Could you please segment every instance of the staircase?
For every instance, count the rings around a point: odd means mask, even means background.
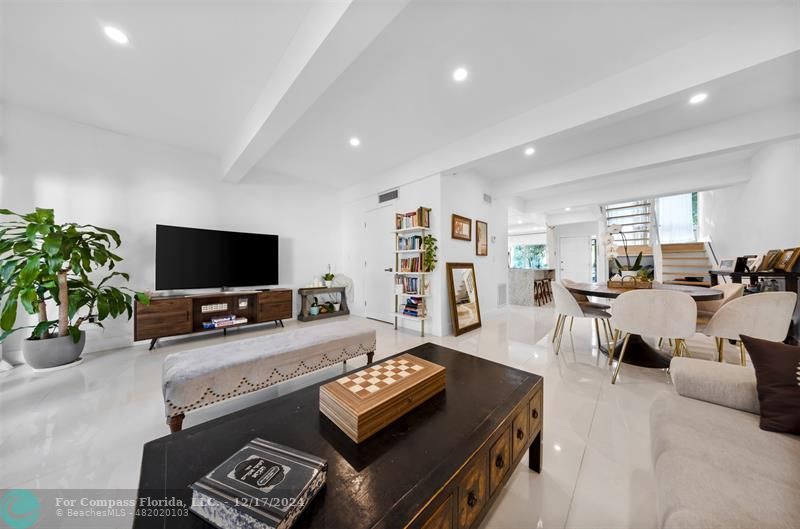
[[[692,242],[688,243],[665,243],[660,246],[662,258],[662,275],[664,284],[671,284],[697,286],[710,286],[710,279],[708,272],[712,267],[712,263],[706,251],[706,244],[702,242]],[[683,280],[687,277],[703,277],[701,282]]]

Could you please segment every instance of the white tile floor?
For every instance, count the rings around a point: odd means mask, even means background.
[[[377,358],[405,350],[427,340],[544,376],[545,383],[544,410],[545,453],[542,475],[530,471],[523,460],[483,524],[484,529],[544,527],[647,528],[656,526],[654,482],[650,464],[648,409],[655,396],[672,390],[665,372],[624,365],[617,385],[612,386],[605,356],[598,355],[589,321],[575,321],[574,333],[565,335],[560,355],[554,355],[549,337],[553,321],[552,308],[512,307],[485,319],[482,329],[459,337],[424,338],[409,331],[395,332],[390,325],[372,322],[378,332]],[[88,355],[82,365],[48,374],[35,374],[24,366],[0,375],[0,487],[136,489],[143,443],[169,433],[164,422],[160,383],[162,359],[171,352],[259,333],[281,332],[273,329],[249,331],[243,329],[226,337],[174,339],[150,353],[146,344]],[[186,418],[186,427],[341,373],[341,367],[333,367],[297,380],[191,414]],[[359,362],[348,362],[348,368],[358,367]]]

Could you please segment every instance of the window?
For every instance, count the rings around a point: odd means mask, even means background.
[[[534,268],[536,269],[547,268],[547,246],[544,244],[520,244],[512,246],[511,252],[511,268]]]
[[[671,243],[692,242],[696,241],[697,203],[696,192],[684,194],[658,198],[656,202],[656,208],[658,219],[660,242],[665,243]]]

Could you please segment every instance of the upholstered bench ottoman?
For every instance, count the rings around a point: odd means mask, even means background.
[[[261,389],[366,354],[368,363],[372,362],[376,344],[376,333],[374,329],[349,321],[318,325],[200,348],[168,355],[164,360],[162,381],[167,421],[172,432],[181,430],[185,413],[202,407]]]

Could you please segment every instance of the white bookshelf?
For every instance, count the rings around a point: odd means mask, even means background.
[[[398,286],[397,278],[416,278],[418,282],[416,290],[421,294],[402,292],[394,292],[394,310],[395,329],[397,329],[399,320],[413,321],[420,322],[420,335],[424,337],[425,327],[425,321],[428,317],[428,306],[427,299],[431,297],[428,277],[431,273],[421,271],[423,265],[425,248],[424,243],[424,237],[430,230],[430,226],[409,226],[398,228],[392,231],[395,239],[394,249],[395,259],[395,287]],[[400,271],[402,260],[415,258],[419,258],[420,271]],[[414,236],[420,236],[419,248],[409,249],[400,249],[400,240]],[[417,307],[418,315],[406,314],[404,311],[408,298],[418,298],[420,302]],[[430,209],[424,208],[417,208],[416,213],[417,217],[426,216],[428,225],[430,220]],[[403,223],[404,219],[396,218],[396,226]],[[406,213],[398,213],[397,217],[406,216]]]

